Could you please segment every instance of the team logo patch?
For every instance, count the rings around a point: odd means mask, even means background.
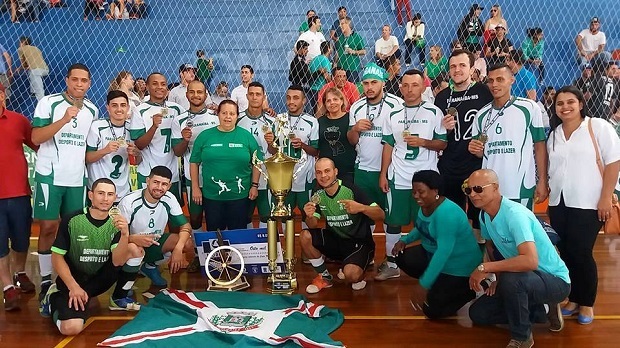
[[[87,235],[78,235],[76,240],[79,242],[87,242],[89,239]]]
[[[215,315],[209,318],[208,321],[224,332],[241,332],[255,329],[259,327],[264,320],[264,318],[259,316],[256,312],[234,311],[226,312],[226,315]]]

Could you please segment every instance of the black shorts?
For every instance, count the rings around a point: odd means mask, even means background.
[[[309,229],[312,239],[312,245],[324,255],[331,259],[342,262],[343,266],[349,264],[356,265],[365,270],[367,266],[374,258],[375,245],[373,240],[364,241],[349,239],[345,239],[340,237],[334,232],[327,229],[318,229]]]
[[[58,291],[50,296],[50,300],[52,311],[52,313],[57,313],[58,317],[57,319],[62,321],[72,319],[82,319],[85,321],[90,317],[89,308],[92,300],[97,301],[97,297],[93,297],[89,298],[88,302],[84,306],[85,310],[83,311],[77,308],[69,308],[68,304],[69,300],[69,293],[64,291]]]

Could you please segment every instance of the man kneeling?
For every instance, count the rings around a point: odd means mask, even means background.
[[[360,290],[365,287],[364,274],[365,269],[374,257],[375,245],[372,238],[371,225],[373,220],[382,220],[385,216],[383,210],[360,190],[352,184],[345,184],[337,178],[338,172],[332,160],[327,158],[320,158],[315,165],[315,172],[318,184],[323,188],[315,192],[313,197],[318,197],[305,205],[304,210],[309,230],[302,230],[300,236],[301,247],[318,275],[306,289],[307,293],[313,294],[332,286],[333,279],[326,267],[323,255],[331,259],[342,262],[344,277],[339,276],[352,285],[353,290]],[[327,228],[323,229],[317,228],[321,215],[326,216]]]
[[[88,310],[91,301],[108,290],[113,284],[118,283],[110,301],[110,310],[139,310],[141,306],[128,296],[128,292],[134,283],[138,268],[144,255],[144,250],[129,241],[129,227],[125,218],[117,214],[110,218],[109,211],[116,199],[116,187],[110,179],[103,178],[94,182],[88,194],[92,206],[65,217],[61,221],[59,231],[52,248],[52,265],[58,276],[56,283],[50,287],[40,304],[40,314],[46,317],[52,316],[53,321],[63,335],[77,335],[83,330],[85,321],[89,316]]]

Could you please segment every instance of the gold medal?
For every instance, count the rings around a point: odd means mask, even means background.
[[[162,107],[160,113],[164,118],[168,115],[168,108],[166,107]]]
[[[446,113],[449,115],[453,115],[451,116],[456,117],[458,116],[458,112],[456,108],[454,107],[449,107],[446,111]]]
[[[271,132],[271,128],[269,124],[264,123],[261,127],[263,133],[269,133]]]
[[[114,206],[110,208],[108,212],[108,215],[112,218],[121,214],[121,212],[119,208],[115,206]]]
[[[118,141],[119,147],[124,147],[128,146],[128,145],[125,138],[121,137],[120,137],[116,139],[117,143]]]
[[[188,119],[186,122],[186,127],[189,128],[193,128],[194,123],[192,119]]]
[[[292,139],[296,138],[296,134],[294,132],[290,132],[288,135],[288,138],[292,140]]]
[[[313,204],[318,205],[320,202],[320,196],[318,191],[311,196],[311,199],[310,199]]]
[[[408,129],[404,129],[406,130],[403,130],[402,135],[403,138],[407,137],[411,135],[411,133]]]
[[[488,135],[485,133],[481,133],[478,138],[478,140],[482,142],[482,143],[486,143],[488,140]]]

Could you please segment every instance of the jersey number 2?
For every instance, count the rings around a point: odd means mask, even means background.
[[[123,159],[121,155],[115,155],[111,160],[111,162],[115,165],[114,169],[110,174],[110,178],[114,179],[118,179],[120,176],[120,169],[123,163]]]

